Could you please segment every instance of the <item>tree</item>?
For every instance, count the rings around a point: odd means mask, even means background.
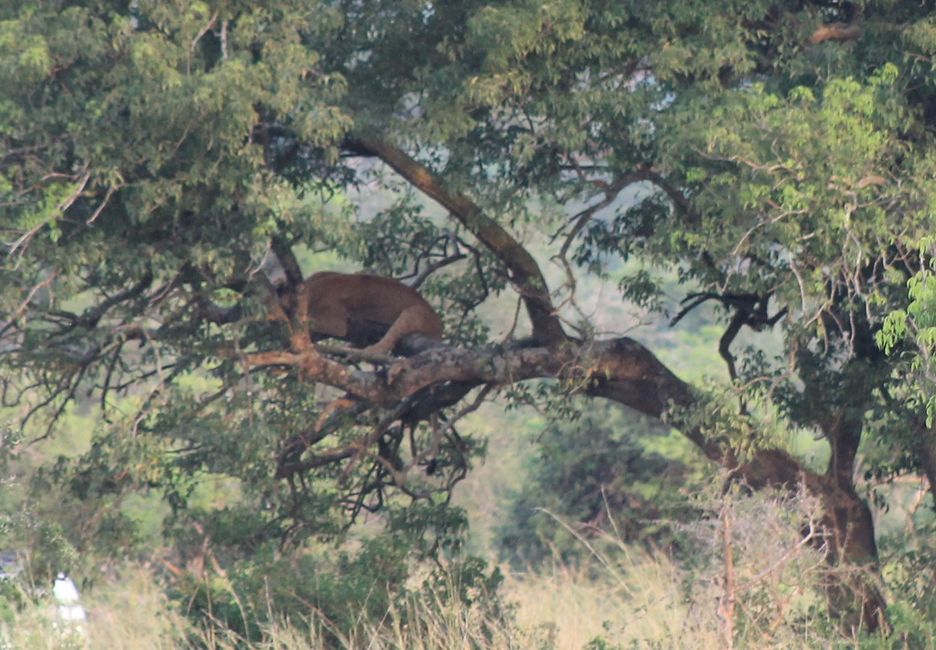
[[[675,534],[668,522],[699,518],[699,512],[679,517],[679,510],[687,510],[684,496],[670,496],[665,487],[675,484],[686,486],[688,472],[685,465],[642,448],[640,438],[659,437],[666,429],[653,432],[643,423],[609,402],[588,405],[574,422],[547,427],[538,437],[538,453],[530,460],[529,475],[518,489],[498,527],[497,542],[501,555],[516,566],[535,566],[558,555],[564,561],[577,561],[595,549],[581,544],[586,538],[590,545],[597,545],[608,530],[612,530],[614,543],[645,544],[649,549],[673,548]]]
[[[335,513],[379,508],[393,489],[422,500],[446,493],[467,470],[473,443],[458,433],[457,418],[493,390],[534,378],[553,378],[567,392],[605,398],[676,425],[707,457],[753,488],[803,484],[823,501],[832,563],[868,568],[828,584],[831,605],[851,627],[882,625],[885,603],[873,577],[877,559],[871,514],[852,477],[860,441],[869,432],[907,451],[908,470],[925,469],[932,427],[897,437],[912,415],[899,398],[899,360],[883,355],[874,339],[888,313],[908,307],[904,285],[930,258],[912,254],[921,235],[932,231],[932,10],[918,3],[864,2],[442,2],[341,1],[254,3],[75,2],[57,9],[23,0],[0,9],[3,248],[0,259],[5,404],[18,404],[23,425],[43,416],[47,436],[73,401],[93,397],[110,423],[71,475],[73,488],[103,492],[158,485],[179,508],[200,472],[237,475],[260,507],[243,545],[276,536],[294,541],[335,528]],[[447,346],[408,340],[408,358],[376,361],[312,343],[301,317],[270,324],[264,313],[274,294],[263,270],[265,256],[279,262],[286,312],[312,259],[307,252],[332,252],[374,271],[415,279],[447,318]],[[686,384],[635,339],[599,336],[575,303],[576,281],[613,259],[636,260],[643,270],[621,282],[624,295],[651,309],[662,304],[652,268],[676,269],[687,294],[683,314],[706,301],[722,307],[727,328],[719,346],[738,398],[733,407]],[[829,469],[818,474],[758,436],[765,407],[822,434],[832,449]],[[474,310],[492,294],[515,294],[525,313],[510,339],[490,347]],[[358,219],[347,200],[350,191],[369,192],[368,181],[393,189],[400,200],[368,219]],[[782,330],[782,359],[736,348],[735,336],[742,328]],[[357,405],[318,426],[313,385],[328,385],[353,395]],[[550,286],[542,270],[546,259],[557,261],[565,280]],[[443,218],[429,219],[415,192],[444,208]],[[643,190],[632,206],[621,200],[635,186]]]

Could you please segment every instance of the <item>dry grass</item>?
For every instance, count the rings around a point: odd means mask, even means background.
[[[693,617],[680,589],[680,573],[667,558],[624,548],[621,556],[612,567],[554,565],[547,570],[508,574],[504,587],[504,596],[517,604],[516,619],[519,627],[526,630],[541,630],[540,635],[548,635],[557,650],[580,649],[599,637],[612,646],[645,647],[652,643],[661,647],[709,649],[721,647],[715,621],[700,619],[697,611]]]
[[[816,504],[806,498],[763,494],[750,499],[724,495],[709,505],[699,504],[712,515],[684,528],[686,536],[693,539],[691,566],[677,566],[668,556],[627,547],[613,532],[586,539],[573,528],[555,517],[588,550],[587,558],[578,568],[556,562],[551,568],[509,575],[504,596],[517,602],[517,624],[524,629],[546,629],[558,650],[579,649],[598,638],[609,647],[718,649],[736,647],[777,648],[832,647],[838,640],[829,635],[827,621],[820,621],[824,599],[817,597],[817,586],[827,569],[822,550],[802,539],[802,522],[815,520]]]
[[[19,613],[8,633],[11,648],[86,648],[114,650],[181,648],[287,650],[330,647],[348,650],[501,650],[537,648],[541,650],[595,648],[691,648],[701,650],[729,648],[811,648],[852,647],[852,640],[839,637],[822,617],[822,599],[816,597],[816,576],[826,568],[820,551],[802,541],[801,524],[810,518],[811,503],[777,498],[725,500],[720,507],[731,509],[731,535],[725,535],[724,520],[715,515],[695,523],[696,551],[690,565],[677,565],[667,555],[636,550],[621,543],[612,535],[579,540],[589,551],[586,560],[574,566],[557,562],[527,573],[508,573],[500,597],[513,605],[512,615],[503,616],[483,597],[468,606],[432,591],[421,590],[388,610],[380,621],[363,623],[357,631],[339,630],[320,618],[278,621],[262,626],[262,640],[250,644],[219,625],[197,629],[173,608],[149,571],[130,567],[116,580],[86,591],[83,601],[89,612],[86,638],[63,639],[51,624],[55,610],[48,605],[32,606]],[[888,639],[873,647],[890,647]],[[732,581],[725,576],[730,564]]]
[[[350,650],[424,650],[437,649],[508,650],[535,647],[528,634],[480,606],[465,607],[428,592],[408,598],[399,610],[392,607],[379,623],[367,625],[355,633],[334,629],[328,622],[315,617],[298,621],[282,620],[262,626],[263,638],[250,644],[228,629],[213,625],[197,628],[173,607],[148,570],[139,567],[127,569],[119,578],[85,591],[81,599],[88,612],[88,623],[82,627],[64,630],[55,623],[55,607],[50,601],[24,608],[6,630],[6,643],[0,643],[0,648],[39,650],[167,650],[174,649],[241,650],[248,647],[258,650],[307,650],[311,648],[335,647]]]
[[[12,649],[60,650],[84,648],[107,650],[166,650],[185,647],[185,636],[190,628],[186,620],[171,607],[167,598],[148,571],[139,567],[129,569],[100,588],[86,591],[81,598],[89,619],[84,625],[69,625],[56,622],[56,606],[48,600],[22,609],[7,630],[7,642]]]
[[[426,591],[405,601],[401,610],[392,607],[381,622],[368,625],[353,634],[330,628],[327,622],[317,619],[281,621],[263,626],[263,639],[248,646],[243,639],[226,629],[210,626],[198,630],[172,607],[149,572],[140,568],[126,571],[120,579],[88,591],[82,596],[89,613],[86,641],[77,636],[65,641],[53,626],[54,608],[49,605],[35,606],[20,613],[12,628],[11,648],[47,649],[84,648],[107,650],[207,648],[211,650],[232,650],[250,647],[259,650],[294,650],[326,647],[326,638],[331,638],[331,646],[349,650],[433,650],[442,649],[501,650],[534,648],[567,650],[579,649],[599,637],[610,647],[647,647],[711,649],[723,648],[712,589],[699,590],[696,600],[687,603],[680,584],[686,575],[667,558],[622,547],[611,562],[607,557],[588,566],[573,567],[557,564],[544,571],[508,575],[501,595],[514,606],[514,618],[496,616],[489,609],[442,600],[435,594]],[[805,647],[804,640],[776,634],[769,642],[755,647]]]
[[[89,591],[85,600],[89,618],[88,628],[90,647],[113,650],[137,650],[144,648],[155,650],[168,650],[182,646],[189,626],[185,617],[174,608],[149,572],[141,568],[127,570],[118,578],[100,589]]]

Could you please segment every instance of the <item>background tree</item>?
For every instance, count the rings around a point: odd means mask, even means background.
[[[579,420],[547,427],[538,438],[537,453],[531,460],[527,479],[513,499],[497,531],[497,543],[503,556],[516,565],[537,564],[550,559],[577,560],[590,551],[579,541],[585,537],[593,546],[609,530],[615,531],[614,543],[638,544],[650,549],[666,549],[675,547],[672,522],[698,517],[698,512],[688,517],[683,511],[688,510],[685,498],[675,498],[666,486],[695,482],[686,465],[643,447],[640,440],[665,435],[663,427],[648,431],[647,423],[609,403],[598,403],[585,407]]]
[[[465,473],[478,446],[458,425],[458,419],[499,388],[534,378],[553,378],[565,392],[607,398],[678,427],[706,456],[752,488],[803,485],[822,501],[831,563],[863,568],[829,578],[830,605],[849,627],[877,628],[884,617],[872,517],[854,482],[856,454],[867,432],[905,451],[907,470],[926,469],[932,431],[918,405],[903,403],[902,356],[884,356],[874,339],[888,313],[909,307],[905,284],[930,262],[917,243],[932,227],[932,14],[925,4],[858,2],[398,2],[323,1],[267,4],[163,2],[10,3],[0,11],[3,241],[0,261],[4,400],[23,426],[51,436],[73,405],[97,401],[102,419],[89,454],[55,468],[54,479],[82,500],[152,487],[163,491],[178,520],[205,526],[234,517],[226,543],[233,562],[272,542],[299,547],[311,537],[336,534],[362,511],[402,507],[390,495],[401,493],[417,504],[386,521],[428,553],[450,542],[458,523],[436,519],[433,508]],[[301,318],[271,324],[265,315],[272,296],[264,259],[279,263],[286,312],[304,275],[337,260],[413,280],[447,318],[447,346],[409,341],[406,358],[375,363],[312,344]],[[661,308],[657,269],[677,272],[687,299],[676,320],[706,301],[725,312],[720,350],[737,393],[733,399],[708,396],[681,381],[646,348],[629,338],[598,332],[576,301],[577,281],[626,259],[639,271],[621,281],[623,295],[650,309]],[[765,435],[767,412],[821,434],[832,449],[826,472],[812,472]],[[186,507],[197,483],[207,474],[237,477],[243,505],[203,514]],[[497,294],[515,296],[522,308],[507,340],[491,342],[475,310]],[[356,408],[315,427],[322,403],[316,384],[342,389],[357,398]],[[743,328],[780,330],[784,352],[775,359],[735,343]],[[377,184],[395,192],[395,203],[366,215],[354,201]],[[548,283],[543,264],[555,260],[563,278]],[[918,435],[899,434],[913,416]]]

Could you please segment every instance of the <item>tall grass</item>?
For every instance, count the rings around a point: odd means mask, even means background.
[[[703,516],[694,524],[678,526],[684,539],[679,563],[666,553],[627,546],[613,530],[587,536],[555,517],[555,521],[575,536],[588,553],[578,565],[555,561],[551,566],[508,576],[504,596],[517,602],[516,623],[524,629],[549,629],[555,648],[609,647],[614,648],[690,648],[702,650],[738,647],[757,648],[824,648],[852,640],[841,638],[825,612],[820,584],[828,569],[821,538],[802,539],[803,523],[817,520],[818,504],[804,497],[772,496],[739,497],[728,494],[698,502]]]
[[[165,595],[150,570],[133,566],[82,594],[89,616],[85,636],[64,637],[53,625],[54,607],[41,603],[21,609],[7,629],[10,648],[86,648],[106,650],[201,648],[209,650],[337,648],[341,650],[540,649],[691,648],[701,650],[731,648],[864,648],[907,647],[936,648],[932,630],[902,645],[900,635],[860,640],[843,635],[826,613],[820,582],[828,570],[820,537],[803,542],[803,523],[813,520],[816,505],[803,498],[722,495],[699,521],[683,529],[689,553],[676,561],[667,553],[627,546],[612,532],[586,536],[556,518],[555,522],[576,534],[588,554],[576,564],[558,561],[524,572],[508,573],[497,600],[478,593],[468,601],[445,595],[459,593],[453,582],[440,589],[414,590],[394,600],[379,620],[362,620],[352,630],[342,629],[312,610],[306,618],[288,620],[269,615],[258,640],[248,641],[212,620],[196,627]]]
[[[167,599],[151,572],[141,567],[125,569],[119,577],[84,592],[81,599],[88,612],[88,622],[82,627],[64,627],[56,622],[55,605],[47,600],[22,608],[7,627],[7,647],[26,650],[167,650],[171,649],[242,650],[249,647],[258,650],[307,650],[311,648],[335,648],[343,650],[424,650],[444,648],[495,650],[525,649],[536,647],[532,636],[512,623],[509,617],[497,615],[479,599],[477,605],[464,605],[432,591],[415,592],[389,608],[381,621],[365,621],[353,631],[338,629],[327,620],[313,613],[303,620],[279,620],[261,625],[262,639],[249,642],[228,628],[208,621],[197,627]]]
[[[717,624],[705,616],[690,617],[691,604],[685,602],[681,584],[681,571],[666,557],[623,547],[621,556],[615,559],[612,572],[588,562],[575,566],[557,562],[534,571],[507,574],[504,586],[504,597],[516,603],[516,624],[522,629],[536,631],[550,642],[547,646],[559,649],[580,649],[600,638],[608,647],[713,648],[721,648]]]
[[[3,647],[19,650],[62,650],[74,648],[97,648],[113,650],[137,650],[141,649],[166,650],[184,647],[189,625],[185,618],[174,608],[149,571],[141,567],[131,567],[94,589],[88,590],[82,595],[82,602],[89,619],[84,623],[69,623],[58,620],[56,606],[47,594],[35,601],[25,596],[22,600],[28,604],[17,611],[3,627]]]

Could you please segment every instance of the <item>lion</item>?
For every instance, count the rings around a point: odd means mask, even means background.
[[[362,273],[318,272],[305,279],[299,289],[307,302],[310,331],[314,338],[332,337],[347,340],[357,347],[379,338],[376,342],[360,349],[363,354],[389,354],[403,337],[417,333],[436,340],[442,339],[442,320],[425,299],[414,289],[393,278]]]

